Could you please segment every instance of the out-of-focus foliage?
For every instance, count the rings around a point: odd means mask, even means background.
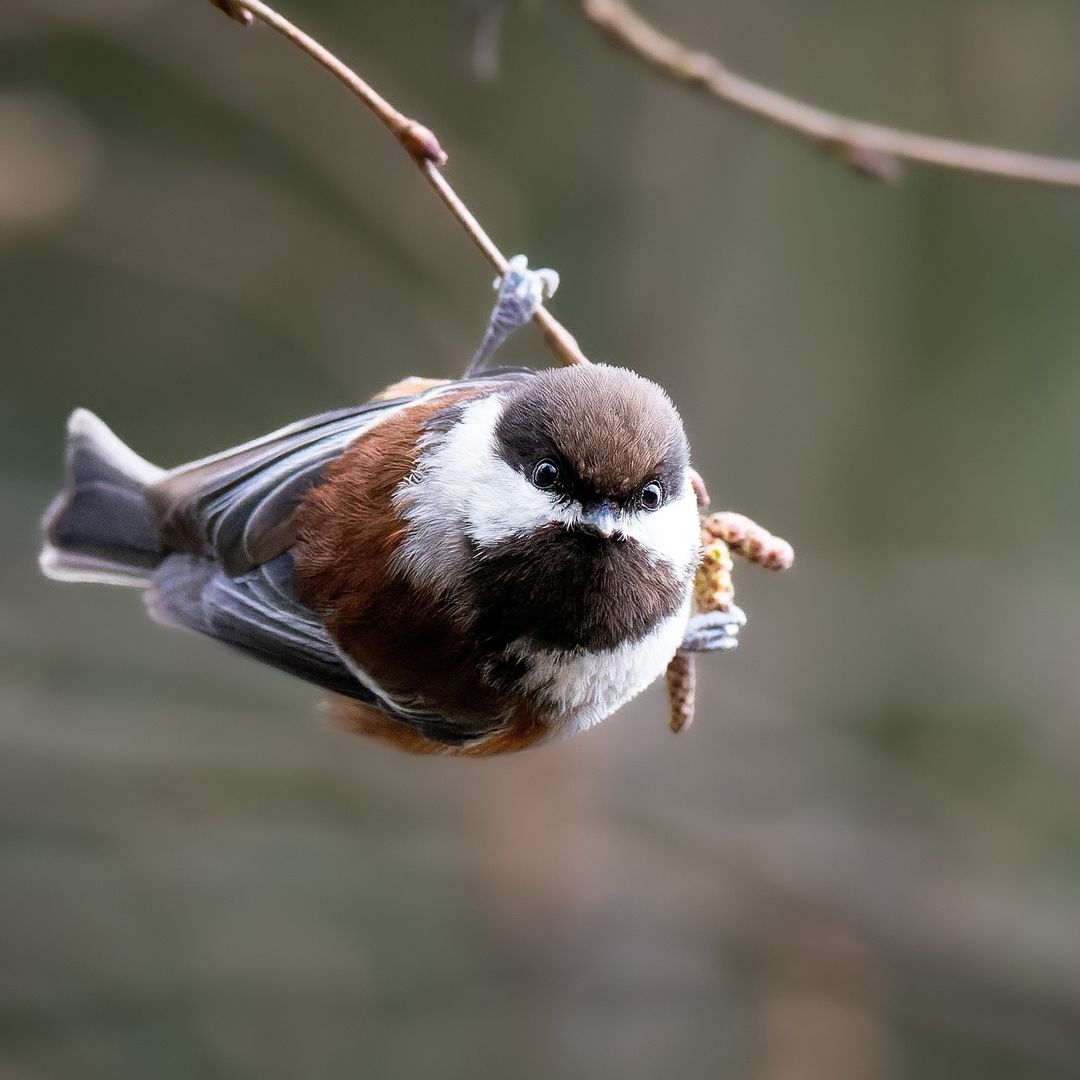
[[[166,465],[207,453],[313,411],[352,402],[405,373],[454,375],[473,351],[490,301],[490,274],[390,140],[327,75],[263,30],[242,31],[200,0],[5,0],[0,6],[0,872],[0,1072],[5,1078],[475,1076],[1068,1078],[1080,1069],[1080,195],[914,170],[898,189],[870,186],[790,140],[660,82],[603,44],[564,2],[505,11],[497,82],[472,77],[467,4],[312,0],[287,9],[442,137],[454,180],[502,245],[563,273],[557,308],[591,354],[660,379],[680,406],[716,502],[747,511],[795,542],[800,563],[787,579],[741,570],[738,593],[751,618],[738,653],[701,663],[699,721],[673,739],[657,688],[590,735],[516,759],[478,763],[413,760],[325,729],[310,689],[195,639],[149,625],[131,593],[46,584],[34,569],[37,518],[59,480],[63,417],[78,403],[95,409],[143,454]],[[1080,154],[1080,6],[1066,0],[678,2],[650,6],[666,26],[778,86],[865,117],[1049,152]],[[537,335],[524,330],[506,358],[546,364]]]

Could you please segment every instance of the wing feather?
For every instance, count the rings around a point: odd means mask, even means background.
[[[146,598],[151,615],[160,622],[190,629],[225,643],[269,665],[329,690],[371,706],[431,739],[450,745],[461,745],[499,730],[500,722],[464,724],[424,709],[411,708],[386,694],[370,675],[343,657],[315,615],[295,598],[292,589],[292,555],[288,551],[240,577],[231,577],[209,558],[187,554],[170,555],[155,571]]]
[[[418,402],[487,383],[506,384],[535,374],[529,369],[501,369],[474,379],[439,384],[410,397],[374,401],[303,420],[243,445],[171,470],[147,489],[165,548],[172,551],[154,572],[146,598],[152,615],[160,621],[186,627],[224,642],[272,666],[377,709],[428,738],[458,747],[499,730],[503,721],[461,723],[388,696],[371,676],[339,651],[314,612],[299,602],[292,590],[292,546],[296,538],[292,519],[305,493],[318,482],[326,466],[373,426]]]
[[[377,699],[353,676],[314,614],[293,598],[288,582],[291,572],[291,556],[286,553],[239,578],[231,578],[209,558],[184,554],[169,556],[155,572],[146,599],[152,616],[160,622],[190,629],[226,643],[266,663],[328,689],[375,705]]]
[[[262,543],[275,528],[290,519],[304,492],[316,481],[323,467],[346,449],[352,441],[406,404],[399,401],[373,404],[327,414],[292,425],[257,440],[170,471],[149,489],[149,498],[156,512],[163,541],[168,548],[215,557],[230,575],[239,575],[280,553]],[[290,545],[291,535],[276,536],[276,544]]]
[[[488,383],[519,379],[533,373],[522,369],[486,374],[484,378],[439,384],[411,397],[375,401],[309,418],[237,447],[170,470],[147,490],[166,549],[208,556],[219,562],[229,576],[240,576],[282,553],[295,541],[291,520],[305,492],[317,483],[326,465],[340,455],[354,440],[399,411],[431,398]]]

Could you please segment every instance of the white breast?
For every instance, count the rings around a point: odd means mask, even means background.
[[[522,689],[545,700],[559,715],[558,736],[568,736],[597,724],[641,692],[664,672],[682,640],[690,613],[689,589],[683,607],[673,615],[659,624],[642,639],[622,644],[611,649],[591,652],[567,652],[534,649],[526,640],[516,643],[507,650],[510,655],[528,659],[531,666],[521,685]]]

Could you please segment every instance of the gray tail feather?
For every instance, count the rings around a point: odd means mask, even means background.
[[[153,570],[164,556],[158,532],[145,490],[164,473],[134,453],[101,420],[86,409],[77,409],[67,422],[66,485],[47,510],[43,524],[44,540],[39,562],[44,575],[58,580],[98,582],[145,587]]]

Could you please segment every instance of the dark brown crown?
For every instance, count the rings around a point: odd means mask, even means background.
[[[510,397],[496,431],[499,452],[510,464],[529,475],[537,462],[550,457],[567,473],[571,492],[586,503],[600,498],[628,504],[637,497],[643,485],[655,479],[662,484],[666,499],[678,495],[684,485],[689,453],[681,418],[662,388],[628,370],[598,364],[546,371],[526,380]]]

